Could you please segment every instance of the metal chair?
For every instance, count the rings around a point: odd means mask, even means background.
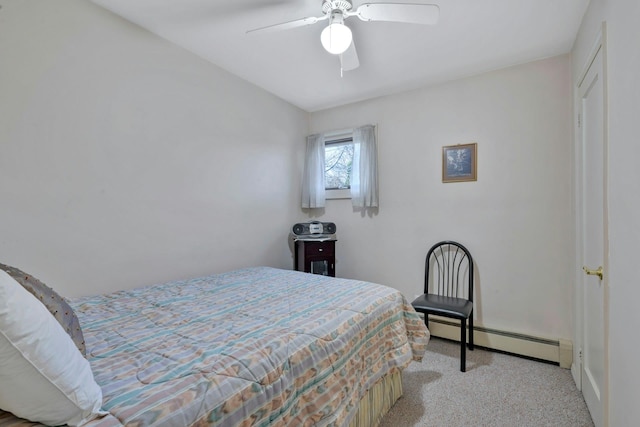
[[[461,325],[460,338],[461,351],[460,368],[462,372],[466,372],[466,331],[467,319],[469,324],[468,343],[469,350],[473,350],[473,282],[474,278],[472,257],[468,250],[461,244],[453,241],[442,241],[431,247],[427,254],[425,262],[424,294],[413,300],[412,305],[417,312],[424,313],[425,324],[428,328],[429,316],[431,314],[460,320]]]

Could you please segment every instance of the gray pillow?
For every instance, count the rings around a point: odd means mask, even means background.
[[[28,291],[41,301],[48,310],[60,324],[71,338],[82,355],[86,357],[86,349],[83,335],[78,318],[73,310],[65,300],[51,288],[47,286],[34,277],[25,273],[17,268],[5,265],[0,263],[0,269],[4,270],[8,274]]]

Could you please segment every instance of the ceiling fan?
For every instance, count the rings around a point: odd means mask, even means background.
[[[328,20],[330,24],[321,32],[321,42],[323,46],[329,53],[340,56],[341,66],[341,71],[353,70],[359,66],[359,61],[356,49],[354,44],[351,30],[343,22],[351,16],[356,16],[363,21],[382,21],[421,24],[436,24],[439,16],[439,6],[431,4],[385,3],[363,3],[354,11],[352,11],[352,0],[322,0],[322,8],[323,16],[317,17],[309,17],[249,30],[247,33],[257,33],[291,29],[314,24],[318,22]]]

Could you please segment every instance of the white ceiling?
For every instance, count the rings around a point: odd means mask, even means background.
[[[381,22],[363,22],[354,16],[345,22],[352,30],[360,61],[360,67],[341,76],[339,59],[325,51],[320,44],[320,33],[327,22],[283,31],[246,35],[247,30],[310,16],[322,16],[320,0],[91,0],[99,5],[305,110],[314,111],[411,89],[569,52],[589,0],[404,0],[405,3],[432,3],[440,5],[440,20],[435,26]],[[403,2],[398,0],[354,0],[354,9],[366,2]]]

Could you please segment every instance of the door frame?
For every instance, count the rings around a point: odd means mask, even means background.
[[[575,261],[574,270],[575,274],[574,301],[575,305],[574,330],[574,355],[571,370],[572,375],[578,389],[582,390],[582,351],[584,340],[583,315],[584,317],[583,301],[584,297],[583,286],[582,256],[583,242],[582,234],[583,226],[583,160],[581,120],[581,105],[580,86],[587,74],[591,65],[599,52],[602,56],[603,92],[603,155],[603,266],[605,274],[603,278],[604,352],[604,382],[602,391],[602,405],[604,426],[609,426],[609,273],[609,237],[608,225],[609,221],[608,202],[608,181],[609,177],[608,166],[608,118],[607,55],[606,22],[603,22],[589,55],[574,85],[574,158],[575,166],[574,171],[575,211]]]

